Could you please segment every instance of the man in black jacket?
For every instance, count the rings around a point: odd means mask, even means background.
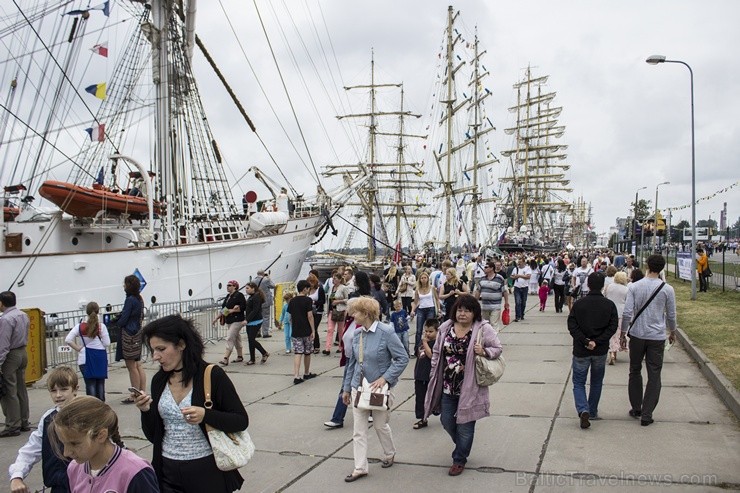
[[[582,429],[590,427],[589,418],[598,418],[598,405],[601,393],[610,338],[615,332],[618,326],[618,314],[616,306],[612,301],[604,297],[601,292],[604,285],[605,276],[599,272],[594,272],[587,277],[589,290],[588,294],[576,302],[568,317],[568,329],[573,339],[572,377],[574,398]],[[590,367],[590,391],[587,399],[585,387]]]

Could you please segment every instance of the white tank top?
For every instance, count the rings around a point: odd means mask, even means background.
[[[436,305],[434,305],[433,293],[431,288],[427,294],[418,293],[419,299],[419,304],[417,308],[432,308]]]

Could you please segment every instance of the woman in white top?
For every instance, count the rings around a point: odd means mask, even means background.
[[[414,290],[416,283],[416,278],[413,273],[412,269],[410,265],[405,265],[404,272],[400,279],[396,295],[401,297],[403,307],[409,314],[412,309],[412,301],[414,298]]]
[[[77,362],[84,379],[87,395],[96,397],[105,402],[105,382],[106,378],[89,378],[85,376],[86,356],[86,348],[94,350],[105,350],[110,344],[110,337],[107,328],[103,323],[99,321],[99,305],[95,302],[89,302],[86,307],[87,321],[79,324],[72,329],[65,338],[65,343],[79,353]],[[82,343],[76,342],[79,337]]]
[[[531,276],[529,280],[529,289],[528,294],[538,294],[539,287],[539,283],[540,271],[537,264],[536,260],[532,260],[528,263],[532,272]]]
[[[415,338],[414,355],[418,355],[418,351],[421,346],[421,339],[424,329],[424,324],[426,320],[435,318],[439,312],[439,300],[437,292],[431,285],[428,272],[422,272],[419,276],[410,314],[412,318],[416,315],[416,331]]]
[[[629,281],[626,273],[622,272],[617,272],[614,276],[614,282],[604,288],[604,296],[614,302],[617,308],[619,319],[618,329],[610,339],[609,344],[609,364],[613,365],[617,358],[617,352],[628,350],[621,345],[620,339],[622,328],[622,315],[628,290],[627,285]]]

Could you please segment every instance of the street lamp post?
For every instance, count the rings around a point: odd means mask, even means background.
[[[638,212],[638,195],[640,191],[647,189],[647,186],[637,189],[635,199],[635,211],[634,215],[635,225],[635,233],[636,229],[638,220],[637,216]],[[642,248],[643,250],[642,244],[644,236],[644,230],[641,226],[640,242],[639,247],[638,257],[641,266],[642,258]]]
[[[691,229],[692,233],[691,242],[691,299],[696,301],[696,209],[695,186],[695,134],[694,111],[694,92],[693,71],[687,63],[679,60],[667,60],[665,56],[659,55],[652,55],[646,59],[646,63],[653,65],[661,63],[676,63],[684,65],[689,71],[690,75],[691,116],[691,148],[692,152],[691,175]]]
[[[656,253],[657,240],[658,222],[658,190],[659,186],[664,185],[670,184],[669,180],[656,185],[655,206],[654,218],[655,222],[655,227],[653,232],[653,236],[652,247],[653,253]]]

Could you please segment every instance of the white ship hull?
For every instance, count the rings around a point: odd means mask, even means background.
[[[40,240],[42,229],[50,226],[50,222],[36,223],[7,223],[8,232],[24,232],[24,238],[31,240],[31,245],[24,245],[25,251],[17,254],[5,252],[0,255],[0,288],[14,290],[20,307],[37,307],[48,313],[83,308],[88,301],[96,301],[103,307],[123,303],[123,278],[138,270],[146,283],[141,293],[147,306],[155,302],[185,301],[223,296],[227,280],[235,279],[243,286],[260,270],[270,266],[271,276],[274,282],[296,281],[316,230],[323,223],[320,216],[291,219],[280,232],[258,237],[158,247],[126,248],[128,240],[109,233],[77,235],[61,226],[38,253],[29,254],[36,239]],[[78,242],[79,251],[70,251],[72,237],[83,240]],[[49,247],[63,245],[66,251],[49,252]],[[99,249],[111,237],[112,248]],[[97,243],[97,250],[87,247]]]

